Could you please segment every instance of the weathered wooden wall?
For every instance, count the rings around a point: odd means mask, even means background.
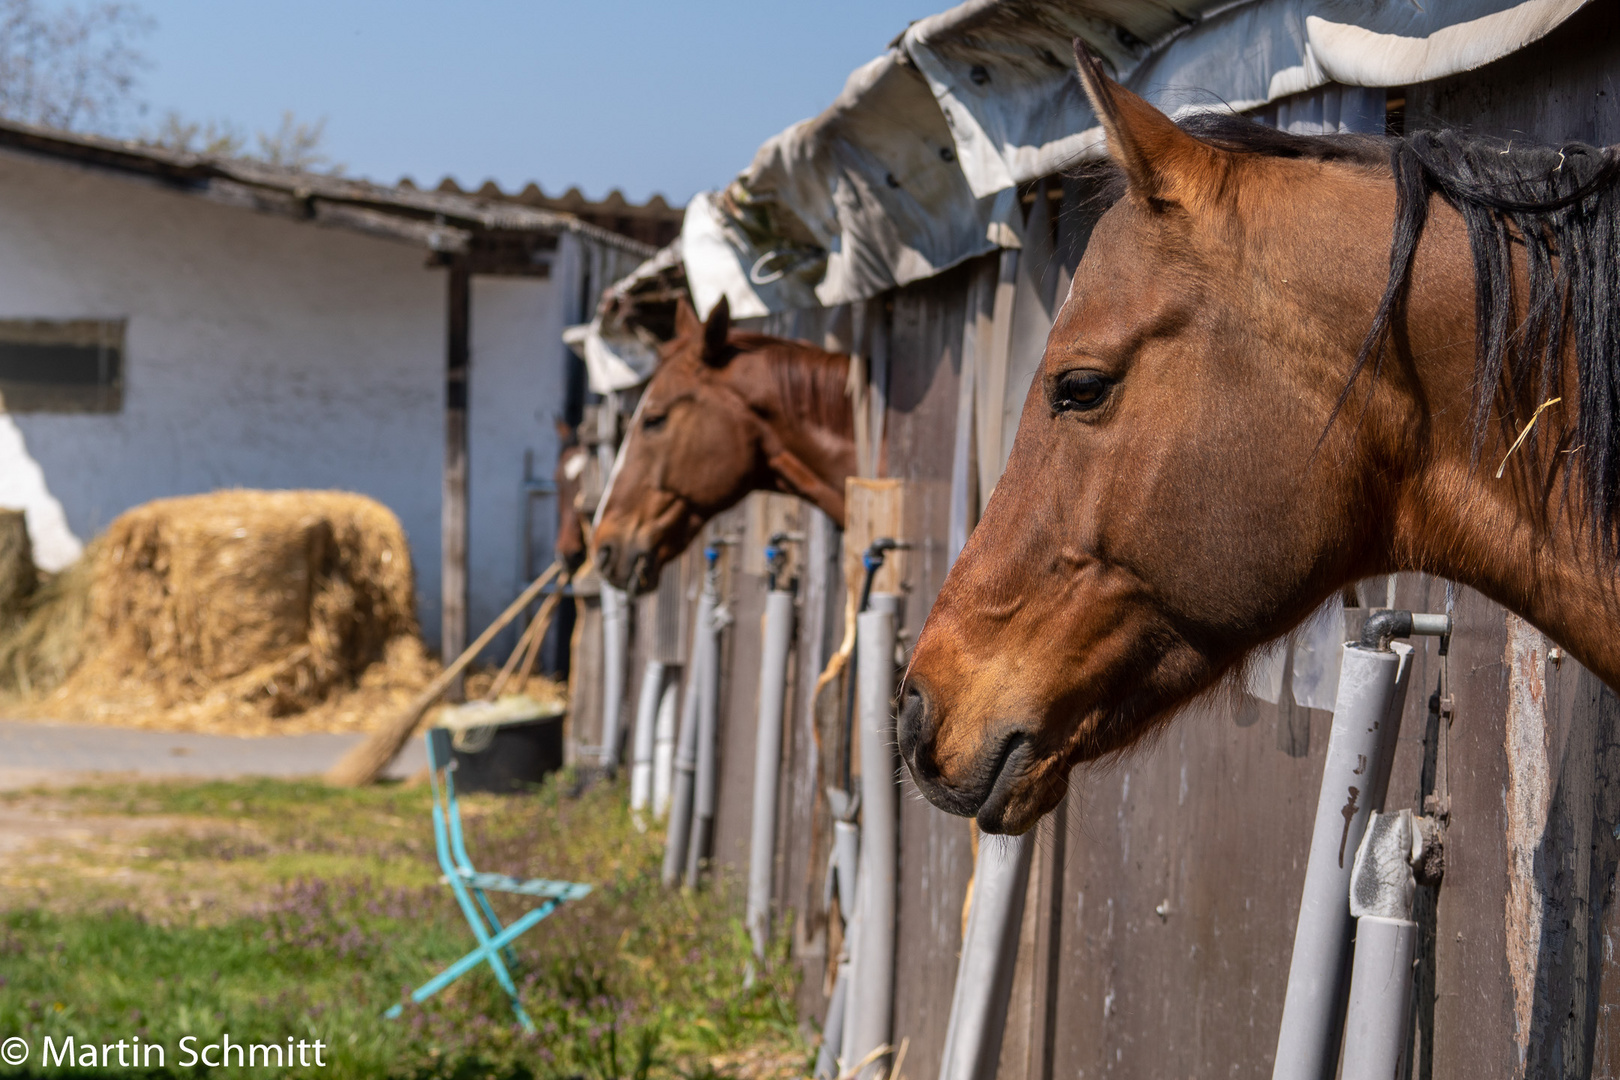
[[[916,545],[910,554],[900,639],[910,649],[949,568],[948,510],[961,376],[966,304],[962,303],[975,275],[995,274],[994,260],[980,260],[896,293],[891,316],[891,354],[895,363],[890,377],[885,474],[907,480],[909,516],[905,539]],[[943,814],[920,798],[907,779],[901,805],[894,1040],[911,1039],[905,1068],[912,1077],[932,1077],[938,1070],[962,937],[962,904],[973,864],[969,822]]]
[[[1270,1073],[1330,715],[1234,694],[1193,707],[1158,743],[1110,766],[1077,773],[1067,804],[1041,826],[1001,1067],[1003,1080],[1099,1077],[1250,1076]],[[1388,805],[1420,807],[1437,789],[1451,798],[1445,882],[1439,890],[1419,890],[1423,935],[1414,1023],[1413,1077],[1609,1076],[1620,1068],[1620,975],[1614,972],[1613,885],[1620,845],[1620,703],[1590,675],[1478,594],[1455,591],[1456,632],[1447,666],[1452,701],[1430,705],[1442,667],[1435,642],[1419,642]],[[998,265],[992,256],[891,294],[886,312],[891,362],[881,474],[908,481],[909,535],[902,644],[911,645],[949,565],[951,479],[963,406],[966,322],[994,284]],[[794,920],[793,951],[806,976],[799,1004],[808,1018],[823,1014],[828,937],[820,898],[829,823],[810,690],[843,631],[843,593],[836,528],[808,507],[803,510],[794,682],[784,738],[776,898]],[[1436,122],[1538,141],[1620,141],[1614,74],[1620,71],[1620,23],[1609,4],[1594,4],[1544,42],[1483,70],[1406,92],[1408,125]],[[901,817],[899,934],[894,1036],[911,1040],[904,1073],[915,1080],[937,1076],[961,939],[962,906],[974,862],[969,823],[934,811],[908,784]],[[726,557],[725,600],[736,621],[725,637],[720,814],[713,849],[723,874],[745,867],[753,769],[762,579],[734,547]],[[1066,180],[1045,280],[1064,290],[1089,224],[1076,182]],[[838,330],[822,313],[775,317],[758,328],[839,346]],[[1403,575],[1396,600],[1416,610],[1446,610],[1444,583]],[[762,546],[746,504],[716,520],[708,533]],[[1363,587],[1380,604],[1381,582]]]

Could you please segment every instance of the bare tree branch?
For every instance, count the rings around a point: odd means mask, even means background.
[[[226,121],[210,120],[204,122],[188,121],[179,112],[170,110],[156,131],[143,133],[141,141],[172,150],[216,157],[237,157],[243,154],[247,142],[237,126]]]
[[[261,131],[257,135],[258,152],[253,156],[271,165],[295,170],[318,171],[341,174],[346,166],[332,160],[321,148],[324,141],[326,121],[325,116],[312,124],[298,121],[291,110],[284,111],[280,128],[273,134]]]
[[[0,0],[0,117],[67,130],[114,131],[124,123],[139,72],[148,66],[147,58],[135,47],[134,41],[151,30],[152,22],[134,4],[103,1],[82,9],[70,6],[51,13],[34,0]]]

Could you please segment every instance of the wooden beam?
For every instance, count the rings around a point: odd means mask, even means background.
[[[415,220],[373,209],[351,206],[322,199],[312,199],[315,223],[323,226],[341,228],[379,238],[414,243],[436,251],[460,252],[470,247],[470,230],[438,223]]]
[[[466,244],[459,248],[438,248],[429,258],[429,265],[448,265],[458,261],[463,263],[471,274],[493,276],[519,276],[546,278],[550,276],[551,262],[559,245],[557,235],[516,232],[488,232],[474,231],[467,234]]]
[[[464,262],[451,263],[447,276],[448,284],[445,449],[442,498],[441,567],[441,654],[448,659],[462,653],[467,642],[468,555],[468,384],[470,361],[470,273]],[[446,693],[451,701],[464,700],[463,679],[458,675]]]

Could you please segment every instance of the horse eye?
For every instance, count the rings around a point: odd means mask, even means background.
[[[1113,381],[1097,371],[1072,371],[1060,377],[1053,392],[1052,404],[1055,411],[1086,411],[1096,408],[1105,401]]]
[[[658,430],[663,426],[667,419],[667,414],[648,414],[643,417],[641,423],[643,430],[648,431],[654,431]]]

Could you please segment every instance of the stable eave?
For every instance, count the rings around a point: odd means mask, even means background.
[[[0,148],[154,183],[213,202],[410,244],[427,249],[438,262],[469,260],[472,273],[544,273],[544,253],[555,249],[558,237],[564,233],[645,258],[654,253],[652,247],[567,214],[469,195],[379,185],[361,180],[275,167],[252,161],[205,156],[128,141],[65,132],[14,122],[0,122]]]

